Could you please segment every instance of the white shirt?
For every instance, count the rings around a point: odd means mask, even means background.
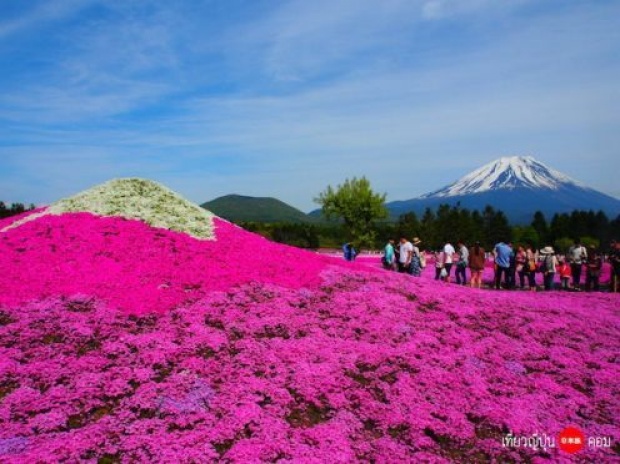
[[[452,263],[453,261],[452,257],[455,253],[455,249],[454,248],[451,244],[447,243],[444,247],[443,252],[444,250],[445,258],[445,263]]]
[[[400,245],[400,253],[399,262],[401,263],[405,263],[410,262],[410,255],[413,251],[413,247],[412,243],[407,241],[408,242],[402,243]]]

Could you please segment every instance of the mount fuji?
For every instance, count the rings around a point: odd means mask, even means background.
[[[503,211],[511,222],[518,224],[529,223],[535,211],[542,211],[548,219],[556,213],[572,212],[574,210],[602,210],[611,218],[620,214],[620,200],[595,190],[568,176],[549,167],[530,156],[515,156],[501,158],[485,165],[450,184],[440,189],[410,200],[389,202],[387,206],[393,216],[413,211],[417,214],[422,214],[426,208],[436,209],[440,204],[459,205],[464,208],[482,210],[488,205]]]

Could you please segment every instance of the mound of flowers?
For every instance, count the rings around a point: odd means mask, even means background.
[[[289,288],[316,287],[321,283],[320,273],[326,265],[335,263],[330,258],[318,256],[298,249],[273,243],[218,218],[213,219],[217,240],[198,240],[186,234],[151,227],[145,222],[116,217],[100,217],[87,213],[68,213],[61,215],[45,215],[0,234],[0,268],[9,271],[0,273],[0,288],[9,290],[0,292],[0,304],[13,305],[44,297],[84,294],[96,297],[129,313],[161,312],[198,299],[215,290],[223,290],[244,283],[253,282],[276,283]],[[347,263],[336,263],[343,267]]]
[[[46,208],[12,221],[0,229],[1,232],[47,215],[61,215],[65,213],[89,213],[99,216],[121,217],[143,221],[153,227],[162,228],[185,233],[196,238],[213,239],[213,214],[197,205],[190,202],[175,192],[162,185],[150,180],[135,178],[112,179],[69,198],[58,201]]]
[[[226,462],[573,462],[573,457],[557,448],[557,435],[566,427],[574,425],[592,437],[611,437],[613,447],[583,449],[577,457],[587,462],[611,462],[618,457],[619,306],[618,295],[478,291],[383,271],[271,243],[217,218],[212,219],[210,240],[147,224],[146,220],[83,212],[51,214],[41,211],[0,223],[0,343],[0,462],[90,462],[94,463],[169,462],[191,463]],[[520,447],[506,445],[507,436],[553,436],[556,446]]]

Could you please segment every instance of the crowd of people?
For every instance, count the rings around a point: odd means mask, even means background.
[[[547,291],[557,289],[579,291],[599,291],[603,261],[608,261],[611,266],[610,292],[620,292],[620,242],[613,241],[606,256],[595,246],[584,246],[578,239],[565,254],[556,253],[551,245],[536,251],[531,245],[514,246],[511,242],[500,242],[488,253],[478,241],[469,247],[462,241],[457,241],[456,248],[447,240],[441,249],[434,251],[434,259],[435,279],[450,283],[453,269],[456,284],[467,285],[467,268],[470,273],[469,286],[476,288],[483,288],[482,275],[488,260],[493,260],[494,272],[493,289],[519,289],[537,291],[536,274],[540,273],[543,277],[543,289]],[[427,253],[420,248],[422,242],[419,237],[415,237],[410,241],[402,236],[398,245],[390,239],[383,249],[382,263],[386,269],[418,276],[426,266]],[[350,252],[345,249],[345,259],[352,257]]]

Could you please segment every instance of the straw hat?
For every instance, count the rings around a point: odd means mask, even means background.
[[[417,237],[414,237],[413,240],[413,244],[415,245],[417,245],[423,242]]]
[[[553,248],[550,246],[546,246],[546,247],[540,250],[540,254],[546,255],[547,254],[553,254],[555,253]]]

